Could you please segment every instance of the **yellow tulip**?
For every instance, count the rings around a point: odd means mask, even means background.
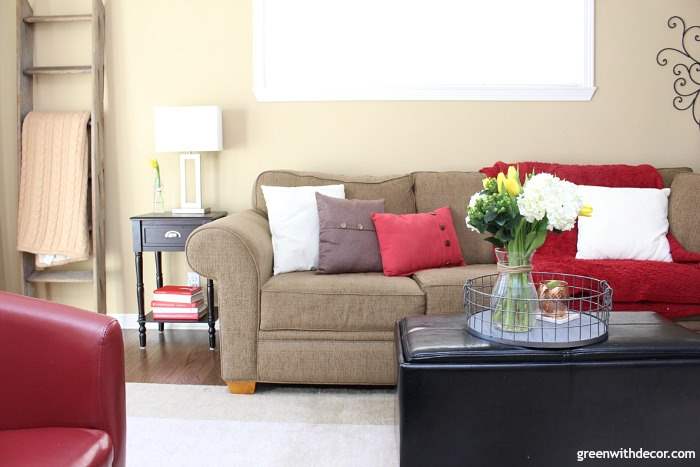
[[[497,182],[498,194],[503,193],[504,189],[505,189],[504,185],[505,179],[506,181],[506,177],[502,172],[498,174],[497,178]]]
[[[484,189],[488,189],[488,185],[491,179],[489,178],[484,178],[482,181],[482,182]]]
[[[513,166],[509,166],[507,174],[507,178],[513,180],[518,180],[519,182],[519,173],[517,168]]]
[[[579,216],[586,217],[591,217],[593,213],[593,208],[592,206],[588,204],[584,204],[580,210],[579,212]]]
[[[519,195],[521,191],[521,187],[518,181],[510,178],[508,178],[504,181],[504,185],[506,190],[510,195],[514,197]]]
[[[160,167],[159,166],[157,159],[153,159],[152,158],[151,163],[152,168],[156,169]]]

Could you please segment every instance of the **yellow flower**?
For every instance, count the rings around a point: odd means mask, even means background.
[[[497,177],[497,182],[498,194],[503,193],[504,189],[505,189],[504,184],[506,177],[502,172],[500,172]]]
[[[505,189],[510,195],[514,197],[519,195],[522,191],[522,187],[520,183],[519,172],[517,168],[513,166],[509,166],[507,173],[507,177],[506,175],[503,180],[503,184]]]
[[[514,197],[519,195],[521,191],[521,187],[519,181],[515,180],[516,179],[507,178],[504,182],[504,184],[505,188],[508,193],[509,194]]]
[[[593,208],[592,206],[588,204],[584,204],[580,210],[579,212],[579,216],[586,217],[591,217],[593,213]]]
[[[157,159],[153,159],[152,158],[151,163],[152,168],[156,169],[160,167],[159,166]]]
[[[517,168],[513,166],[508,167],[507,177],[508,179],[517,180],[519,180],[519,172]]]
[[[482,180],[482,184],[484,189],[488,189],[488,185],[491,179],[489,178],[485,178]]]

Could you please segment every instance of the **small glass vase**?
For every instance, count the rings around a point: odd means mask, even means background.
[[[496,249],[496,254],[498,265],[498,275],[492,291],[491,305],[492,315],[492,323],[498,328],[506,332],[520,333],[529,332],[535,325],[536,317],[539,310],[538,294],[532,276],[532,265],[531,261],[532,255],[524,255],[502,249]]]
[[[162,186],[154,186],[153,193],[153,213],[160,213],[165,212],[164,203],[164,199],[163,195]]]

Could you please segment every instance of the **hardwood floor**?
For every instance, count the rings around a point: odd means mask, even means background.
[[[147,333],[147,346],[144,351],[139,348],[137,330],[124,330],[126,382],[187,384],[220,385],[224,384],[220,377],[220,363],[218,350],[210,351],[208,344],[208,334],[206,330],[167,330],[167,326],[163,334],[151,329]]]

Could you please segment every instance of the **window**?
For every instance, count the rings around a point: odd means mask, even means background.
[[[405,100],[590,100],[594,93],[594,0],[254,0],[254,91],[259,101]]]

